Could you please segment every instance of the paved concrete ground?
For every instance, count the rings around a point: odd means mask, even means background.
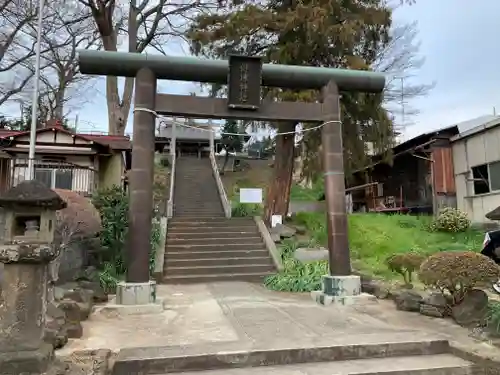
[[[272,346],[272,342],[307,342],[330,337],[337,341],[362,336],[380,340],[384,337],[440,335],[469,350],[488,354],[492,358],[500,358],[500,351],[489,344],[474,340],[467,331],[446,320],[429,318],[416,314],[396,311],[391,301],[366,300],[362,303],[348,307],[336,306],[322,307],[313,302],[309,295],[271,292],[258,285],[236,282],[190,285],[159,285],[158,296],[164,299],[165,311],[160,314],[120,316],[117,312],[96,312],[84,323],[84,335],[82,339],[73,340],[59,352],[62,356],[78,350],[93,349],[109,349],[117,351],[123,348],[209,344],[227,344],[236,350],[240,347],[246,347],[251,343],[265,343]]]

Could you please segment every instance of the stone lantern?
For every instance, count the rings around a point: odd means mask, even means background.
[[[38,181],[24,181],[0,196],[0,203],[3,227],[0,231],[0,262],[4,264],[0,310],[0,367],[2,374],[34,374],[43,372],[53,355],[53,347],[43,342],[47,297],[48,264],[58,255],[52,245],[56,220],[56,211],[66,207],[65,202],[53,191]]]

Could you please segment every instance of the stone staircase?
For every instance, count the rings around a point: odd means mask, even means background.
[[[165,254],[164,277],[163,281],[167,283],[189,283],[231,280],[261,282],[264,277],[274,272],[274,265],[253,218],[225,218],[223,209],[209,159],[179,158],[176,165],[174,197],[174,218],[169,218]]]
[[[406,332],[407,338],[403,339],[384,334],[377,338],[357,337],[358,341],[346,345],[337,341],[352,341],[347,338],[329,338],[325,337],[319,342],[309,345],[293,342],[284,343],[279,341],[266,344],[253,344],[244,349],[238,347],[237,342],[217,343],[187,347],[141,348],[141,351],[124,349],[119,353],[113,369],[113,375],[162,375],[176,373],[183,375],[403,375],[485,375],[490,373],[479,366],[452,354],[449,344],[446,340],[426,338],[421,338],[419,334],[414,332]]]
[[[176,171],[174,189],[174,217],[207,217],[211,218],[215,217],[224,218],[224,212],[211,166],[209,158],[185,157],[179,157],[176,161]]]

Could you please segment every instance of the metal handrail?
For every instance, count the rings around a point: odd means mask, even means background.
[[[214,152],[212,147],[210,153],[210,159],[213,172],[221,200],[225,214],[226,218],[231,218],[231,205],[228,198],[223,185],[218,168]]]
[[[174,152],[171,156],[171,166],[170,183],[169,198],[167,204],[167,217],[169,218],[173,217],[174,192],[175,182],[176,159],[176,156]]]
[[[225,191],[224,186],[220,177],[220,175],[215,157],[214,144],[215,144],[214,139],[214,132],[210,130],[210,151],[209,156],[211,164],[214,177],[216,181],[217,186],[225,214],[226,218],[230,218],[232,209],[231,204],[229,200]],[[211,122],[209,122],[209,123],[211,127]]]

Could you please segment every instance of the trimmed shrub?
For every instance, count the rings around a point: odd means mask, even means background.
[[[434,231],[446,232],[453,233],[464,232],[469,228],[471,223],[466,213],[458,209],[447,207],[442,210],[438,214],[431,224],[430,229]]]
[[[403,278],[406,285],[410,287],[412,286],[412,275],[414,271],[418,269],[425,259],[423,255],[413,252],[409,252],[407,253],[400,253],[391,255],[387,260],[386,263],[390,271],[400,274]]]
[[[459,304],[463,299],[467,292],[477,287],[486,285],[488,286],[500,278],[500,267],[491,259],[478,253],[463,251],[445,251],[433,255],[427,258],[420,267],[419,278],[426,286],[436,289],[449,299],[452,306]]]

